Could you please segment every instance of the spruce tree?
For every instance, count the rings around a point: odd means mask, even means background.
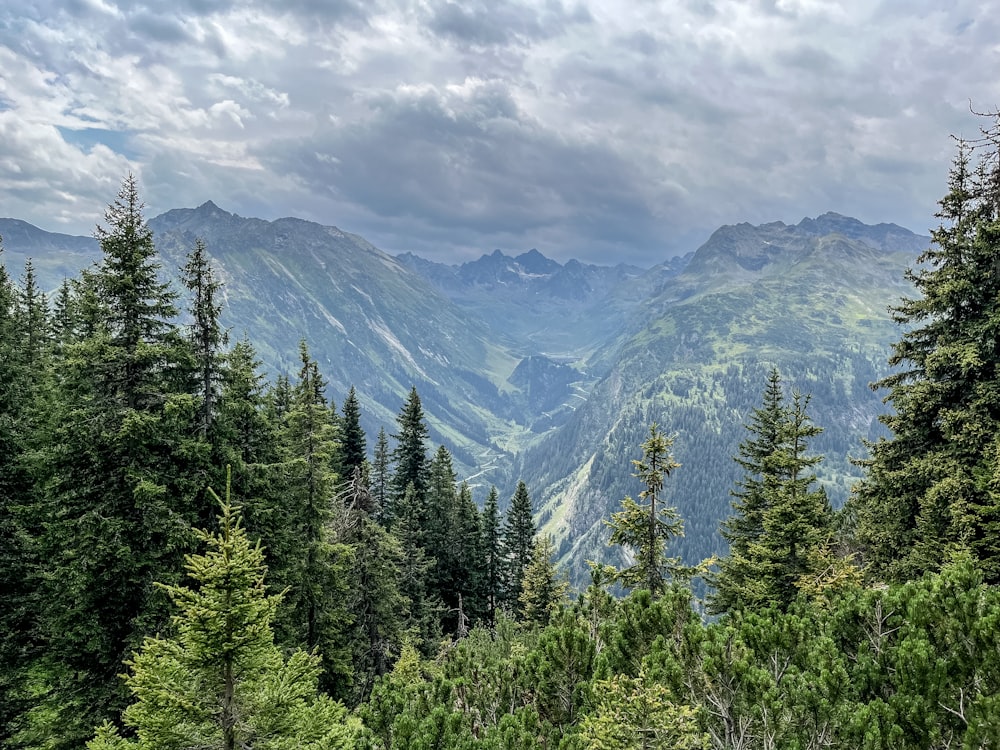
[[[363,468],[358,468],[347,482],[341,484],[339,503],[343,517],[337,525],[342,529],[338,540],[350,546],[352,553],[348,571],[350,583],[347,593],[347,609],[350,614],[353,672],[350,690],[351,702],[355,704],[367,698],[376,680],[387,673],[403,642],[404,616],[408,607],[407,599],[400,590],[400,572],[404,563],[400,542],[373,519],[374,502]]]
[[[531,562],[535,543],[536,527],[534,521],[531,501],[526,484],[519,480],[506,515],[502,535],[502,546],[504,557],[504,604],[512,611],[520,613],[521,609],[520,597],[523,589],[524,574]]]
[[[482,552],[482,580],[485,615],[488,624],[492,626],[496,621],[496,612],[504,600],[504,552],[502,542],[501,523],[498,505],[498,491],[493,485],[484,505],[481,524],[482,532],[481,544]]]
[[[646,486],[640,493],[640,503],[627,496],[622,501],[623,510],[613,513],[608,525],[613,529],[608,543],[627,547],[634,556],[634,564],[619,571],[618,578],[626,588],[648,590],[655,598],[666,592],[671,579],[685,571],[677,558],[667,557],[666,549],[670,539],[683,534],[683,524],[674,507],[665,504],[661,499],[665,478],[680,465],[675,462],[670,451],[673,439],[664,435],[654,423],[649,436],[642,446],[643,458],[631,461],[636,470],[634,475]]]
[[[198,431],[203,439],[208,439],[216,416],[218,395],[223,375],[223,364],[222,349],[225,345],[227,336],[220,322],[221,306],[219,300],[221,285],[216,279],[203,241],[198,238],[181,271],[181,281],[191,294],[189,311],[192,321],[189,327],[188,339],[193,353],[195,377],[197,382],[195,390],[199,400]]]
[[[786,608],[796,596],[802,578],[816,574],[829,534],[832,516],[824,491],[815,487],[816,476],[810,471],[822,458],[808,454],[808,441],[822,432],[805,413],[810,399],[795,392],[791,404],[786,404],[778,371],[774,368],[768,376],[761,407],[754,409],[746,427],[751,437],[742,443],[736,461],[745,472],[732,494],[734,514],[723,524],[722,533],[730,544],[730,553],[719,562],[719,572],[711,580],[716,590],[709,608],[715,613],[776,604]]]
[[[277,591],[287,588],[286,606],[277,622],[279,639],[283,642],[311,649],[319,648],[324,654],[324,682],[342,679],[349,666],[339,638],[346,626],[343,605],[345,579],[346,551],[332,539],[330,530],[336,483],[334,465],[337,449],[336,431],[325,395],[325,382],[304,341],[300,345],[300,370],[283,423],[285,498],[278,533],[272,540]]]
[[[933,245],[919,257],[917,267],[906,272],[917,293],[891,308],[894,319],[905,328],[889,360],[895,371],[875,385],[885,391],[894,412],[880,418],[892,435],[871,445],[864,478],[851,501],[857,508],[860,541],[871,572],[879,578],[906,579],[936,568],[958,549],[970,549],[983,566],[988,582],[1000,581],[1000,549],[992,532],[1000,513],[1000,499],[991,488],[996,470],[996,436],[1000,431],[1000,364],[995,345],[1000,324],[1000,279],[996,260],[1000,251],[1000,115],[991,113],[992,123],[977,142],[961,142],[949,176],[948,192],[939,203],[940,226],[932,232]]]
[[[411,485],[416,496],[418,505],[425,506],[429,475],[429,465],[427,457],[427,446],[428,432],[419,396],[415,387],[412,387],[406,402],[397,418],[398,432],[395,436],[396,447],[392,454],[395,467],[391,488],[391,503],[401,501]],[[421,517],[420,524],[424,524],[425,518]]]
[[[457,515],[456,475],[450,453],[444,446],[439,446],[430,464],[426,506],[426,518],[424,522],[424,548],[432,567],[429,573],[428,588],[430,592],[440,598],[448,611],[457,607],[457,592],[452,589],[457,562],[455,554],[457,544],[455,524]],[[450,632],[451,628],[446,625],[445,630]]]
[[[103,256],[101,264],[75,282],[74,322],[76,333],[56,361],[59,390],[51,404],[48,425],[31,461],[32,480],[43,492],[33,499],[30,515],[38,520],[37,553],[55,574],[42,577],[37,636],[44,652],[45,695],[29,713],[30,732],[51,736],[52,747],[77,746],[98,720],[118,713],[125,696],[115,676],[123,658],[138,645],[142,635],[165,627],[169,602],[153,581],[173,582],[179,576],[183,557],[194,545],[192,526],[198,519],[194,473],[184,442],[194,418],[193,401],[170,376],[181,366],[173,323],[175,295],[160,277],[152,235],[144,220],[135,179],[129,175],[106,213],[107,226],[96,230]]]
[[[525,570],[521,585],[519,600],[522,615],[525,621],[545,626],[565,597],[568,586],[568,582],[561,578],[553,557],[555,553],[555,547],[551,535],[545,535],[536,540],[533,548],[531,561]]]
[[[342,479],[351,477],[356,469],[360,468],[366,461],[367,449],[365,434],[361,426],[361,413],[356,391],[353,384],[341,407],[341,443],[338,458],[338,473]]]
[[[387,438],[384,427],[380,427],[374,451],[371,475],[371,488],[375,517],[383,527],[388,528],[391,524],[391,484],[390,455]]]
[[[104,723],[88,746],[89,750],[113,750],[167,748],[215,748],[229,750],[246,747],[273,748],[351,748],[356,729],[343,707],[318,692],[320,655],[299,650],[286,658],[274,640],[272,625],[281,597],[266,594],[264,555],[259,545],[253,546],[240,524],[239,510],[228,498],[221,505],[218,534],[200,533],[200,537],[208,546],[206,553],[187,557],[187,571],[195,586],[170,585],[165,588],[176,609],[171,637],[147,637],[129,662],[126,683],[133,699],[121,718],[136,737],[125,740],[111,722]]]
[[[169,354],[167,338],[171,328],[171,319],[177,314],[176,295],[161,277],[152,233],[142,216],[144,205],[139,196],[136,178],[130,174],[125,179],[117,197],[109,206],[105,215],[106,227],[98,226],[96,233],[104,256],[96,278],[106,324],[108,354],[98,363],[97,372],[104,393],[116,404],[132,409],[147,408],[163,398],[160,389],[165,361]]]

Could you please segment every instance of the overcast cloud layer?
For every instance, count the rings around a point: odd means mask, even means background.
[[[720,223],[796,221],[831,210],[872,222],[891,221],[921,232],[930,229],[954,148],[948,134],[976,136],[979,123],[969,110],[993,110],[1000,104],[1000,2],[920,0],[747,0],[487,0],[466,2],[355,0],[149,0],[143,4],[110,0],[10,0],[0,8],[0,215],[26,219],[48,230],[89,235],[129,169],[139,176],[149,214],[212,200],[228,211],[270,219],[292,214],[358,233],[392,254],[407,250],[453,263],[499,248],[515,252],[535,247],[551,257],[650,265],[695,247]]]

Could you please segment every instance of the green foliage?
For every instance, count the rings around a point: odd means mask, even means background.
[[[1000,580],[1000,561],[994,533],[999,506],[993,484],[997,452],[994,445],[1000,416],[996,407],[1000,377],[994,343],[1000,319],[996,302],[1000,289],[995,260],[1000,246],[1000,195],[998,191],[1000,128],[996,114],[976,145],[961,141],[949,178],[949,191],[939,203],[941,224],[932,234],[934,245],[918,258],[919,266],[906,274],[918,293],[891,309],[896,322],[906,326],[889,359],[897,371],[878,382],[895,411],[881,419],[891,432],[891,438],[871,444],[866,478],[857,488],[858,533],[875,576],[901,581],[939,567],[957,547],[970,550],[981,563],[990,581]]]
[[[666,686],[648,679],[644,673],[634,678],[618,675],[607,680],[598,680],[594,686],[597,703],[596,710],[583,720],[581,731],[587,750],[698,750],[710,748],[708,737],[700,730],[695,711],[691,706],[674,704]]]
[[[823,587],[817,581],[832,574],[823,571],[837,567],[829,554],[824,554],[829,541],[832,516],[824,490],[813,488],[817,478],[810,470],[822,459],[807,454],[808,442],[822,432],[805,413],[810,398],[794,393],[790,404],[785,404],[778,372],[774,368],[768,377],[762,406],[753,411],[747,429],[752,436],[742,443],[736,461],[746,473],[733,493],[735,514],[723,526],[723,534],[730,544],[730,553],[719,562],[719,572],[711,579],[716,591],[711,603],[711,612],[720,613],[736,609],[774,605],[787,606],[795,599],[801,586],[810,581],[814,589]]]
[[[531,562],[535,541],[536,528],[533,517],[531,499],[524,481],[519,481],[505,517],[502,533],[502,547],[504,558],[504,573],[503,602],[514,612],[520,612],[520,601],[525,573]]]
[[[545,535],[535,541],[531,559],[522,579],[519,600],[521,616],[527,622],[545,625],[564,601],[569,583],[561,576],[553,559],[555,549],[551,536]]]
[[[685,573],[678,558],[667,558],[666,546],[672,538],[683,535],[683,524],[674,507],[659,505],[665,478],[680,465],[674,461],[670,451],[673,440],[661,433],[655,423],[650,427],[648,439],[642,444],[643,458],[632,462],[636,470],[635,474],[646,486],[640,494],[641,504],[626,496],[622,502],[623,509],[613,514],[608,524],[612,529],[609,544],[623,546],[634,554],[634,564],[619,571],[618,578],[626,588],[644,588],[657,597],[665,592],[672,578]]]
[[[233,750],[240,747],[279,748],[353,748],[354,727],[343,707],[317,692],[320,656],[297,650],[286,659],[274,641],[272,625],[281,597],[267,595],[264,583],[266,568],[261,547],[252,545],[241,526],[238,508],[227,500],[221,504],[220,531],[216,536],[202,531],[198,537],[209,546],[205,554],[188,556],[186,568],[194,587],[170,586],[164,587],[178,611],[173,617],[174,633],[170,638],[146,637],[139,652],[131,659],[126,683],[134,700],[124,711],[122,721],[135,735],[134,739],[123,739],[111,723],[102,724],[87,750],[194,748]]]

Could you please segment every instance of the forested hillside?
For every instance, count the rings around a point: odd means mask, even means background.
[[[17,275],[0,265],[0,659],[0,745],[13,748],[505,748],[990,748],[1000,744],[998,621],[1000,422],[997,335],[1000,328],[1000,125],[993,119],[981,142],[960,144],[931,246],[896,283],[909,294],[890,309],[896,330],[882,329],[860,285],[910,240],[895,228],[843,225],[833,240],[823,227],[770,225],[763,247],[758,229],[728,228],[646,307],[648,322],[612,345],[622,357],[566,429],[581,445],[549,443],[548,472],[595,449],[590,427],[616,415],[574,492],[586,541],[603,528],[611,546],[574,591],[537,507],[531,480],[477,499],[445,446],[434,445],[418,388],[401,399],[389,432],[365,433],[356,391],[332,388],[307,341],[289,342],[297,361],[292,377],[264,378],[252,340],[226,336],[220,317],[226,294],[201,238],[191,237],[177,285],[168,281],[133,177],[126,178],[98,231],[100,262],[46,296],[31,262]],[[686,519],[679,492],[687,453],[706,449],[695,438],[715,434],[732,448],[725,464],[698,479],[729,502],[716,558],[696,559],[681,545]],[[870,374],[884,372],[876,385],[887,402],[880,432],[858,417],[855,440],[877,435],[859,465],[823,456],[835,414]],[[886,370],[865,346],[836,359],[856,331],[871,326],[891,345]],[[626,494],[582,506],[588,493],[613,487],[611,465],[635,478]],[[778,338],[760,324],[779,299],[787,321]],[[795,293],[805,279],[834,297],[836,309]],[[692,276],[721,257],[723,249],[736,261],[718,266],[708,290]],[[837,286],[811,260],[821,256],[841,262]],[[734,360],[723,369],[698,364],[707,350]],[[661,352],[700,368],[662,370]],[[797,369],[790,352],[805,347],[816,366]],[[859,482],[841,510],[837,498],[853,473]],[[775,266],[770,254],[791,252],[797,261]],[[697,409],[678,403],[681,394],[696,394]],[[842,329],[840,342],[816,335]]]

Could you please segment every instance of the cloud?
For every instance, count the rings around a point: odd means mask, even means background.
[[[870,221],[893,221],[921,231],[929,227],[953,151],[948,134],[976,135],[978,124],[968,107],[986,111],[1000,105],[1000,15],[978,2],[782,0],[684,0],[674,3],[549,0],[338,0],[146,0],[30,0],[0,9],[0,203],[6,212],[45,227],[88,233],[126,170],[139,173],[151,212],[211,200],[244,215],[298,215],[358,232],[388,251],[415,250],[440,260],[535,247],[554,257],[652,264],[695,245],[721,223],[798,219],[832,210]]]

